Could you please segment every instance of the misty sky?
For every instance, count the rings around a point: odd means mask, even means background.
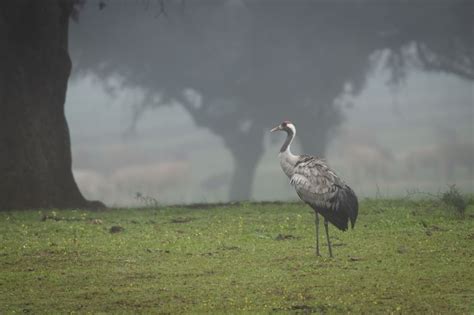
[[[406,78],[396,85],[387,83],[393,78],[382,58],[374,59],[373,50],[386,57],[389,43],[406,42],[401,55],[392,55],[391,64],[415,49],[414,39],[442,54],[450,41],[439,42],[422,28],[404,29],[419,14],[429,14],[438,22],[430,26],[432,32],[451,31],[446,37],[469,38],[469,32],[456,34],[458,25],[443,13],[443,6],[401,6],[389,12],[378,6],[356,7],[357,13],[344,5],[325,6],[323,2],[302,1],[289,7],[284,0],[273,6],[264,1],[253,7],[240,0],[189,2],[185,10],[174,2],[169,2],[167,16],[156,17],[158,11],[130,1],[108,2],[105,10],[99,10],[97,1],[89,0],[79,14],[79,23],[71,23],[70,42],[73,71],[67,95],[66,112],[72,137],[73,171],[81,190],[87,198],[104,200],[108,205],[144,204],[136,199],[137,193],[163,203],[215,202],[228,200],[236,159],[248,157],[260,147],[261,130],[269,130],[283,120],[294,120],[299,138],[293,146],[294,153],[312,153],[322,151],[330,164],[354,189],[360,196],[401,195],[412,189],[434,192],[446,189],[448,184],[456,184],[464,191],[473,193],[474,151],[474,83],[442,72],[424,72],[408,63],[401,71],[408,71]],[[284,136],[264,133],[264,153],[257,166],[251,198],[257,200],[298,199],[279,166],[277,155]],[[401,17],[407,19],[398,33],[391,29]],[[376,18],[380,12],[387,14],[388,20]],[[354,93],[342,97],[345,87]],[[186,90],[191,98],[181,97]],[[337,96],[336,106],[330,105]]]
[[[131,132],[133,104],[142,97],[139,90],[124,89],[114,97],[105,92],[93,77],[70,81],[66,106],[66,111],[71,131],[74,173],[81,189],[88,198],[101,199],[110,204],[124,205],[134,203],[137,192],[150,196],[163,203],[205,202],[226,200],[233,160],[220,139],[204,128],[197,128],[188,113],[178,105],[149,110],[140,120],[136,128]],[[447,184],[455,183],[467,191],[473,191],[473,179],[468,175],[464,166],[456,167],[456,176],[452,179],[446,178],[441,169],[419,169],[415,177],[404,173],[406,156],[411,153],[424,152],[454,140],[462,146],[470,145],[472,164],[473,128],[473,84],[448,75],[411,74],[404,84],[396,88],[386,85],[383,73],[379,73],[369,80],[368,88],[354,100],[354,105],[344,110],[345,121],[331,141],[327,159],[359,194],[373,197],[378,189],[383,195],[404,194],[409,188],[435,192],[445,188]],[[280,169],[277,154],[283,136],[268,135],[266,151],[257,169],[253,198],[257,200],[296,199],[295,194]],[[373,175],[367,168],[375,167],[372,160],[378,160],[382,171]],[[311,126],[297,126],[298,133],[311,132]],[[391,156],[376,153],[378,146],[390,152]],[[348,155],[346,148],[354,145],[353,156]],[[280,115],[291,120],[291,111]],[[273,144],[270,137],[279,139]],[[299,152],[297,142],[293,150]],[[421,154],[420,159],[426,158]]]

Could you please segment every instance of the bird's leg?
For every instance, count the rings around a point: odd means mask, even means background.
[[[328,244],[329,254],[331,258],[333,257],[332,252],[331,244],[330,242],[328,230],[328,220],[326,219],[324,219],[324,225],[326,234],[327,242]]]
[[[315,212],[315,216],[316,234],[316,255],[318,256],[322,256],[320,255],[319,246],[319,216],[317,212]]]

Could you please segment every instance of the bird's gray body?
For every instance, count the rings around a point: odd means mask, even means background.
[[[289,150],[280,153],[280,164],[285,174],[289,177],[290,183],[295,189],[299,197],[330,222],[338,228],[342,230],[347,230],[349,219],[353,228],[357,217],[358,209],[357,198],[352,190],[323,160],[316,157],[305,155],[293,155]]]
[[[294,126],[291,122],[285,121],[280,125],[272,129],[272,131],[281,130],[287,132],[287,137],[280,151],[279,155],[281,168],[290,180],[290,184],[294,187],[299,197],[314,209],[315,213],[316,231],[316,238],[317,242],[316,249],[317,255],[319,255],[319,219],[318,214],[323,215],[330,256],[332,257],[332,253],[328,231],[328,221],[339,229],[344,231],[348,229],[349,221],[354,228],[358,213],[358,201],[356,196],[352,189],[328,166],[324,160],[313,156],[305,155],[295,155],[291,153],[290,146],[296,134],[296,130]]]

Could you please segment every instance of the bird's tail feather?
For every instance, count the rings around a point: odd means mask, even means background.
[[[337,191],[327,204],[327,207],[323,207],[320,205],[316,205],[310,204],[314,210],[315,210],[319,213],[326,219],[340,230],[345,231],[348,229],[348,222],[351,221],[351,228],[354,228],[358,214],[358,200],[355,194],[349,186],[344,186]]]
[[[355,194],[352,189],[348,186],[346,186],[340,191],[341,197],[341,207],[344,212],[346,212],[351,223],[351,228],[354,228],[358,214],[358,200]]]
[[[332,209],[326,208],[322,209],[321,207],[318,207],[318,209],[314,209],[321,215],[340,230],[345,231],[348,229],[348,218],[344,213],[336,211],[330,210]]]

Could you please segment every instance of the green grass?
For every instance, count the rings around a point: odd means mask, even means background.
[[[323,258],[314,255],[314,221],[311,209],[300,203],[278,204],[260,204],[248,203],[232,206],[186,208],[174,207],[151,209],[121,209],[98,212],[80,211],[13,211],[0,214],[0,313],[138,313],[270,313],[434,313],[445,314],[474,312],[474,207],[470,204],[463,221],[434,201],[364,200],[355,230],[341,232],[330,226],[335,258],[329,259],[326,245],[322,247]],[[111,226],[120,226],[125,229],[117,233],[110,233]]]

